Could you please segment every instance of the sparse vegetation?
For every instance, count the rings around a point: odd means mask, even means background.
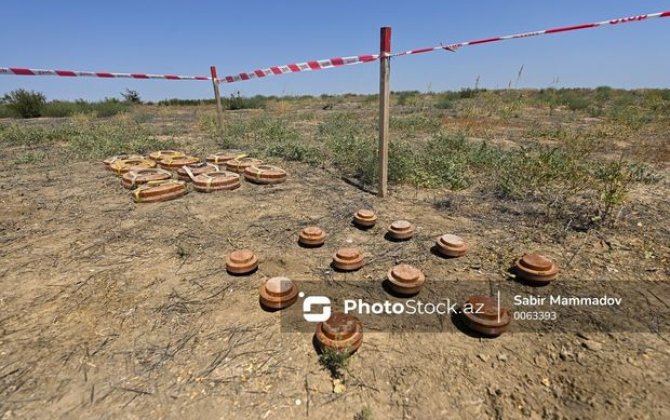
[[[324,368],[328,370],[333,379],[340,379],[344,377],[344,373],[346,370],[350,361],[350,352],[346,349],[341,349],[339,350],[326,347],[322,349],[322,350],[319,356],[319,362]]]
[[[493,194],[501,200],[535,203],[544,206],[546,216],[556,221],[579,220],[579,226],[593,226],[615,221],[618,207],[625,203],[628,190],[640,182],[654,182],[659,179],[650,166],[632,156],[617,160],[603,155],[605,141],[631,135],[647,125],[667,121],[667,112],[670,108],[670,95],[664,90],[624,91],[600,86],[596,89],[546,89],[535,91],[469,89],[424,95],[414,91],[393,93],[397,102],[406,109],[421,108],[421,112],[404,112],[392,115],[389,178],[394,185],[407,184],[420,188],[472,189]],[[259,156],[333,167],[343,176],[356,179],[364,185],[374,185],[377,170],[376,121],[363,111],[341,111],[316,115],[315,111],[293,113],[286,110],[307,108],[319,110],[323,100],[335,107],[347,100],[369,109],[376,107],[376,95],[325,96],[319,99],[308,96],[282,98],[259,96],[245,98],[238,92],[226,100],[226,109],[266,108],[243,118],[228,118],[221,138],[212,114],[200,116],[200,128],[211,135],[224,148],[241,148]],[[0,137],[4,143],[17,145],[60,144],[70,156],[79,159],[97,158],[120,152],[139,152],[171,145],[172,130],[162,129],[158,132],[149,128],[156,112],[140,104],[131,110],[129,102],[107,99],[99,103],[54,101],[42,105],[43,115],[77,117],[56,126],[27,126],[11,124],[0,126]],[[485,127],[468,121],[483,119],[507,121],[520,117],[528,106],[555,112],[570,112],[573,119],[596,116],[602,121],[585,129],[534,122],[525,129],[526,142],[512,147],[491,140]],[[158,103],[162,105],[199,105],[202,101],[172,99]],[[105,122],[94,118],[112,116],[118,113],[128,113]],[[16,159],[22,162],[34,161],[39,157],[28,155]]]
[[[140,93],[135,90],[127,89],[125,91],[121,93],[121,95],[124,99],[125,102],[132,104],[140,104],[143,102],[142,101],[139,94]]]
[[[120,116],[108,121],[101,121],[90,118],[83,114],[78,114],[79,116],[64,124],[54,126],[44,125],[29,126],[17,124],[0,124],[0,144],[15,146],[58,146],[57,151],[71,158],[78,159],[98,159],[108,156],[127,152],[145,153],[151,150],[171,147],[175,144],[170,139],[160,139],[149,129],[137,123],[127,116]]]
[[[15,164],[33,164],[38,163],[45,159],[47,155],[42,151],[27,151],[14,161]]]
[[[40,92],[28,91],[24,89],[17,89],[6,94],[3,101],[11,114],[11,115],[23,118],[33,118],[40,117],[42,114],[43,108],[46,102],[46,96]]]
[[[373,418],[372,410],[369,406],[365,406],[359,412],[354,415],[354,420],[372,420]]]
[[[128,111],[130,107],[130,103],[121,101],[113,98],[109,98],[98,102],[88,102],[80,99],[73,102],[65,101],[51,101],[45,104],[43,110],[43,116],[48,117],[68,117],[80,114],[86,114],[97,117],[110,117]]]

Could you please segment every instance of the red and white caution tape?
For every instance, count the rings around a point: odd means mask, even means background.
[[[391,54],[391,57],[396,57],[424,53],[439,50],[446,50],[454,52],[461,47],[495,42],[514,39],[526,38],[535,36],[552,34],[611,25],[616,25],[624,23],[638,22],[656,18],[670,17],[670,11],[667,11],[650,14],[646,14],[628,17],[613,19],[599,22],[569,26],[559,27],[536,31],[514,34],[458,43],[425,48],[407,51]]]
[[[218,80],[221,83],[231,83],[263,77],[288,73],[318,70],[342,66],[373,62],[379,58],[379,54],[374,54],[370,55],[363,55],[344,57],[339,57],[278,66],[271,67],[263,69],[258,69],[250,72],[233,75],[226,76]]]
[[[32,69],[28,68],[0,67],[0,75],[38,76],[51,76],[74,77],[120,78],[147,79],[182,80],[211,80],[211,77],[201,76],[190,76],[163,74],[127,73],[98,72],[84,71],[58,70]]]
[[[644,21],[655,18],[670,17],[670,11],[661,12],[607,20],[599,22],[569,26],[495,37],[471,41],[412,50],[390,54],[389,57],[397,57],[425,53],[440,50],[446,50],[454,52],[461,47],[536,36],[545,35],[618,24]],[[218,79],[218,83],[231,83],[282,74],[317,70],[373,62],[380,58],[380,54],[371,54],[346,57],[339,57],[271,67],[228,76]],[[212,80],[212,77],[133,73],[121,73],[34,69],[24,68],[10,68],[0,67],[0,75],[44,76],[83,77],[116,78],[182,80]]]

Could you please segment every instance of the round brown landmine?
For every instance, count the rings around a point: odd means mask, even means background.
[[[245,169],[253,165],[262,165],[263,162],[261,160],[253,158],[243,157],[245,158],[237,158],[226,161],[225,163],[227,170],[238,173],[244,173]]]
[[[406,240],[410,239],[413,235],[415,231],[415,226],[408,221],[404,220],[400,220],[392,222],[388,229],[388,234],[390,238],[397,240]]]
[[[325,231],[318,227],[314,226],[310,226],[303,229],[299,232],[299,243],[305,246],[316,247],[323,245],[327,236]]]
[[[103,164],[109,169],[109,168],[112,164],[118,160],[125,160],[129,159],[136,160],[145,160],[145,157],[141,155],[133,154],[121,154],[119,155],[113,156],[103,160]]]
[[[177,157],[164,158],[158,161],[158,165],[163,168],[169,170],[175,171],[184,166],[194,165],[200,162],[199,158],[191,156],[181,156]]]
[[[298,288],[291,280],[286,277],[274,277],[267,280],[259,289],[259,300],[262,306],[268,309],[276,310],[283,309],[290,306],[297,301],[298,294]]]
[[[206,161],[216,164],[223,164],[228,161],[237,158],[241,156],[241,152],[229,151],[221,151],[209,155],[206,157]]]
[[[354,215],[353,221],[355,225],[364,228],[368,228],[372,227],[376,224],[377,218],[376,214],[373,210],[365,209],[359,209]]]
[[[333,312],[328,320],[317,324],[315,335],[320,350],[329,349],[339,351],[344,351],[351,354],[358,350],[362,344],[363,336],[363,329],[360,320],[354,316],[338,312]]]
[[[514,270],[515,274],[523,280],[539,285],[545,285],[557,278],[559,270],[557,264],[545,256],[538,254],[524,254],[521,258],[517,259],[515,263]]]
[[[134,169],[127,172],[122,175],[121,180],[122,186],[127,189],[133,189],[148,182],[168,180],[172,178],[172,174],[169,172],[159,168],[145,168],[141,169]]]
[[[180,157],[184,157],[185,155],[184,153],[179,151],[173,150],[161,150],[153,152],[149,153],[149,158],[155,161],[160,161],[164,159],[175,158]]]
[[[443,255],[449,257],[459,257],[464,255],[467,253],[468,247],[467,245],[461,237],[451,234],[445,234],[436,239],[436,247],[438,252]]]
[[[229,171],[222,171],[220,172],[203,173],[194,177],[193,182],[194,189],[199,192],[205,192],[203,193],[225,190],[233,190],[238,188],[241,186],[240,179],[240,175]]]
[[[244,169],[244,176],[247,181],[258,184],[278,184],[284,182],[287,178],[287,172],[277,166],[267,165],[252,165]]]
[[[130,193],[134,201],[138,203],[145,203],[160,202],[175,199],[184,195],[188,192],[185,181],[171,180],[153,181],[147,182]]]
[[[185,165],[189,170],[193,176],[195,176],[206,173],[220,172],[221,170],[219,166],[211,163],[203,162],[199,162],[191,165]],[[176,170],[178,179],[185,181],[191,181],[191,178],[186,170],[184,166],[181,167]]]
[[[425,282],[425,276],[420,269],[407,264],[401,264],[395,266],[388,271],[387,278],[389,282],[389,286],[393,292],[403,295],[413,295],[419,292]]]
[[[226,258],[226,268],[229,273],[234,274],[248,274],[254,271],[258,266],[258,262],[257,258],[251,250],[245,249],[232,251]]]
[[[498,301],[493,296],[486,296],[476,295],[467,299],[465,303],[461,308],[461,314],[464,324],[472,330],[486,336],[495,337],[506,331],[511,321],[511,317],[508,309],[501,307],[498,311]]]
[[[145,159],[119,159],[110,164],[108,168],[113,171],[119,176],[131,170],[136,170],[150,168],[155,168],[156,164],[154,161]]]
[[[363,256],[358,249],[354,248],[340,248],[333,257],[333,266],[338,269],[344,271],[354,271],[359,269],[363,266],[365,261]]]

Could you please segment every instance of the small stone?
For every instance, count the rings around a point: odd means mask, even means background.
[[[506,354],[499,354],[497,357],[497,359],[501,362],[505,362],[509,359],[508,358]]]
[[[567,360],[573,356],[573,353],[569,352],[567,349],[563,348],[562,348],[559,354],[560,358],[565,361],[566,360]]]
[[[590,340],[591,338],[586,334],[580,331],[576,333],[577,337],[578,337],[585,340]]]
[[[333,392],[336,394],[341,394],[345,392],[346,390],[346,386],[343,382],[342,379],[334,379],[333,382]]]
[[[296,399],[295,401],[295,405],[298,406],[299,406],[303,403],[302,402],[300,399]]]
[[[549,387],[551,386],[551,382],[549,378],[547,377],[543,378],[542,378],[541,382],[544,386]]]
[[[477,354],[477,357],[481,359],[483,362],[487,362],[488,360],[488,356],[487,356],[483,354]]]
[[[595,352],[600,351],[601,351],[603,347],[601,343],[593,340],[587,340],[581,344],[588,349]]]

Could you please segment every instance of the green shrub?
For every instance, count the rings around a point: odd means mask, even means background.
[[[15,164],[31,164],[38,163],[44,160],[48,155],[43,151],[28,151],[23,154],[17,159],[15,160]]]
[[[96,102],[89,102],[79,99],[74,102],[57,100],[49,102],[44,105],[42,115],[48,117],[68,117],[77,114],[87,114],[99,117],[110,117],[125,112],[130,108],[131,104],[127,102],[122,102],[117,99],[111,98],[107,98],[102,101]]]
[[[23,118],[33,118],[40,117],[46,100],[45,95],[39,92],[32,91],[28,91],[24,89],[18,89],[13,91],[12,91],[4,96],[4,101],[9,110],[16,116]]]
[[[319,150],[314,147],[296,142],[288,141],[290,142],[281,142],[268,144],[263,152],[269,156],[280,157],[286,160],[310,163],[318,163],[321,157]]]
[[[60,118],[61,117],[67,117],[73,115],[78,112],[83,112],[82,107],[78,103],[63,101],[52,101],[45,104],[43,111],[43,116],[48,117]]]
[[[126,89],[124,93],[123,91],[121,94],[124,99],[124,101],[133,104],[140,104],[143,102],[142,101],[139,94],[136,90]]]
[[[438,109],[452,109],[454,106],[453,101],[446,96],[442,96],[434,106]]]
[[[417,91],[402,91],[393,93],[398,96],[397,105],[402,106],[408,105],[409,106],[416,106],[420,93]]]
[[[56,126],[40,125],[0,124],[0,145],[25,146],[64,144],[64,150],[68,156],[77,159],[98,159],[122,153],[138,153],[143,154],[153,150],[171,148],[175,145],[173,140],[160,138],[144,126],[140,125],[123,116],[121,120],[113,119],[109,121],[87,120],[83,119],[71,121]],[[41,155],[34,153],[25,155],[17,160],[21,163],[31,163],[39,160]]]
[[[11,110],[6,106],[8,105],[3,104],[2,101],[3,98],[0,98],[0,118],[8,118],[13,116],[13,114]]]
[[[255,96],[250,98],[242,97],[238,91],[236,95],[231,93],[229,98],[222,98],[222,104],[224,108],[230,110],[253,109],[264,109],[266,102],[266,98],[260,95]]]
[[[106,98],[104,101],[93,103],[88,107],[90,113],[95,113],[96,116],[101,117],[110,117],[122,113],[126,112],[129,108],[129,104],[122,102],[117,99],[113,98]]]

